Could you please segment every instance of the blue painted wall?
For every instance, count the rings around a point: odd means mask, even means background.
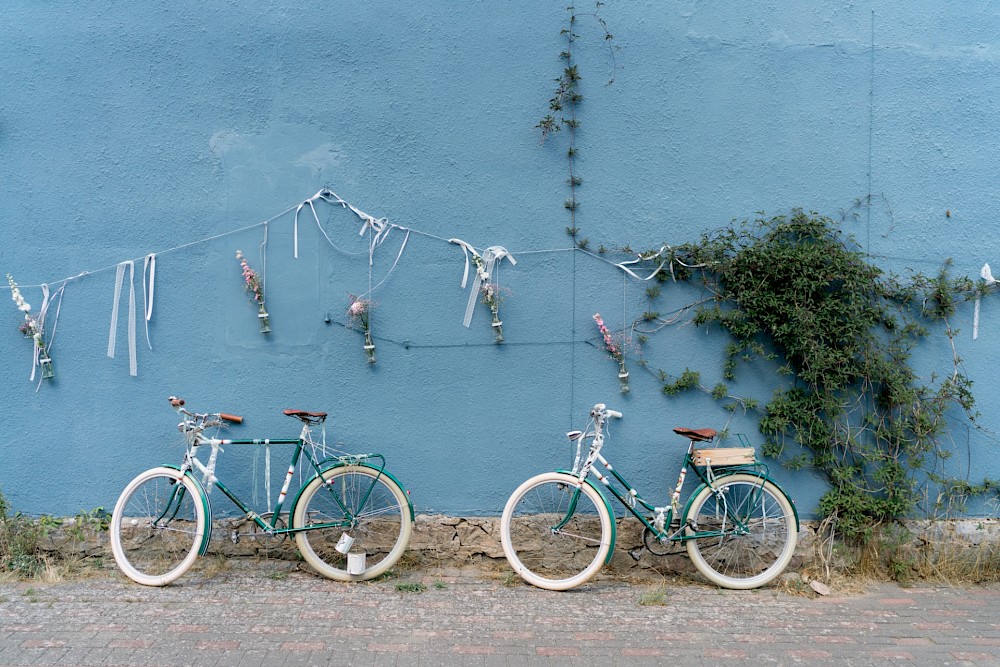
[[[662,499],[683,445],[668,430],[675,425],[722,428],[729,414],[705,398],[664,399],[654,378],[632,365],[632,394],[620,396],[614,364],[600,353],[591,315],[599,310],[614,329],[642,312],[644,287],[596,256],[567,250],[565,136],[540,144],[536,129],[559,74],[566,3],[529,1],[448,3],[206,2],[88,3],[9,0],[0,9],[0,271],[13,273],[33,307],[41,304],[40,284],[66,285],[53,352],[57,377],[37,391],[29,381],[31,345],[16,334],[20,316],[11,303],[0,314],[3,381],[0,488],[23,512],[64,514],[112,503],[137,471],[181,456],[167,395],[184,395],[193,409],[241,412],[249,421],[231,435],[294,436],[296,424],[279,414],[283,407],[330,411],[329,437],[351,450],[382,450],[421,512],[498,514],[511,490],[528,475],[569,462],[562,431],[582,426],[587,407],[601,400],[625,412],[606,453]],[[610,2],[601,11],[620,49],[613,65],[596,24],[581,17],[576,53],[582,75],[578,225],[592,246],[679,244],[759,210],[777,215],[797,206],[839,217],[886,269],[934,272],[950,256],[958,273],[972,275],[995,256],[1000,7],[971,2]],[[366,365],[359,334],[344,327],[347,296],[369,288],[367,246],[352,212],[322,204],[317,210],[332,247],[309,215],[299,219],[299,259],[292,258],[293,216],[287,211],[326,185],[363,211],[414,230],[395,270],[374,294],[378,365]],[[494,346],[482,305],[470,329],[463,328],[462,254],[451,238],[509,248],[519,263],[503,266],[505,345]],[[158,252],[150,351],[139,321],[138,377],[129,376],[124,298],[115,359],[106,356],[117,262]],[[646,350],[652,365],[675,374],[698,367],[710,386],[721,376],[722,334],[686,327],[658,334]],[[990,431],[1000,431],[1000,419],[988,410],[997,391],[993,361],[1000,346],[1000,305],[986,301],[980,340],[971,341],[971,306],[952,323],[966,330],[958,342]],[[996,476],[995,438],[955,422],[948,473]],[[241,286],[235,251],[242,248],[257,268],[266,219],[267,287],[273,332],[264,338]],[[806,515],[813,513],[823,485],[811,471],[777,471]],[[221,472],[249,495],[254,456],[227,450]],[[375,254],[371,279],[378,284],[393,265],[404,235],[397,229]],[[942,337],[925,346],[920,368],[947,372],[951,351]],[[769,395],[770,368],[744,371],[738,390]],[[677,307],[699,296],[688,286],[667,286],[667,301]],[[756,433],[755,421],[738,415],[732,429]]]

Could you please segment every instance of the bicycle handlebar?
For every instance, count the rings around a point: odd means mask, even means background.
[[[600,416],[607,418],[611,417],[620,419],[624,415],[620,412],[609,408],[604,404],[600,403],[595,405],[590,414],[595,417]]]
[[[179,412],[182,412],[194,418],[200,418],[203,420],[212,415],[196,415],[184,409],[185,400],[171,395],[168,399],[171,406]],[[245,419],[241,416],[224,413],[219,413],[217,416],[222,420],[238,424],[242,423]]]

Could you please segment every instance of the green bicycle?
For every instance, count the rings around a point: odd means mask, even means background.
[[[187,447],[181,464],[155,467],[138,475],[124,489],[113,510],[109,537],[115,560],[125,575],[138,583],[150,586],[165,586],[183,575],[207,549],[213,529],[209,492],[216,487],[251,521],[252,532],[242,534],[234,530],[230,537],[235,544],[244,536],[282,540],[291,535],[306,562],[319,573],[334,580],[357,581],[378,577],[394,565],[406,549],[412,532],[413,510],[407,491],[385,468],[385,458],[379,454],[328,455],[323,442],[313,440],[311,428],[324,423],[327,413],[285,409],[283,413],[304,423],[298,439],[219,439],[206,436],[205,430],[220,427],[224,422],[242,423],[242,417],[221,413],[197,414],[184,409],[184,400],[170,396],[170,404],[183,418],[177,428],[183,433]],[[257,514],[215,475],[216,462],[223,445],[282,445],[295,445],[283,485],[271,513]],[[309,476],[293,498],[288,513],[281,513],[296,466],[304,458]],[[207,463],[198,459],[199,449],[210,449]]]
[[[606,420],[623,416],[599,403],[590,411],[591,421],[586,431],[572,431],[566,435],[577,445],[573,469],[540,474],[519,485],[506,504],[501,520],[501,541],[506,558],[517,574],[533,586],[553,590],[567,590],[586,583],[611,559],[617,531],[615,515],[606,496],[589,476],[595,477],[644,526],[643,537],[646,549],[662,556],[667,545],[684,545],[697,570],[712,583],[725,588],[748,589],[768,584],[784,570],[794,554],[799,526],[797,513],[790,497],[768,477],[766,467],[756,459],[753,448],[695,449],[695,443],[710,442],[717,434],[713,429],[673,429],[690,441],[669,505],[658,507],[645,501],[617,470],[601,455]],[[680,503],[681,490],[690,467],[701,481],[682,509]],[[609,472],[606,476],[596,468],[598,462]],[[589,450],[584,457],[583,443],[589,440]]]

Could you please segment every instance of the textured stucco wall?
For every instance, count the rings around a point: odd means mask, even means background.
[[[10,303],[0,314],[3,381],[0,487],[18,510],[64,514],[113,502],[126,481],[146,466],[180,459],[167,394],[184,395],[194,409],[233,411],[249,417],[232,435],[291,436],[298,431],[279,409],[291,407],[332,412],[328,435],[349,449],[383,451],[421,512],[498,514],[513,487],[529,475],[568,462],[562,431],[581,426],[587,407],[601,400],[625,412],[606,454],[645,488],[667,491],[659,473],[676,468],[681,442],[668,433],[671,426],[722,427],[728,414],[704,398],[664,399],[654,380],[633,367],[631,395],[620,397],[614,366],[597,348],[591,314],[600,310],[614,328],[641,312],[643,288],[601,260],[577,252],[534,252],[568,248],[564,137],[540,145],[536,129],[558,75],[565,2],[442,3],[208,2],[84,3],[11,0],[0,6],[0,271],[35,286],[90,272],[66,286],[54,351],[57,380],[38,391],[28,382],[30,345],[17,335],[18,314]],[[958,273],[973,275],[995,257],[996,148],[1000,7],[970,2],[610,2],[601,11],[619,47],[614,85],[600,32],[583,18],[576,50],[586,98],[581,108],[578,225],[594,246],[679,244],[759,210],[777,214],[797,206],[839,217],[887,269],[934,271],[950,256]],[[358,334],[342,327],[348,294],[368,289],[367,253],[356,216],[325,205],[318,209],[333,249],[308,216],[299,218],[299,259],[292,260],[292,215],[268,223],[267,279],[273,334],[263,338],[241,288],[235,249],[243,249],[257,267],[263,228],[253,226],[305,200],[324,185],[368,213],[415,230],[393,276],[375,293],[379,364],[367,366]],[[438,238],[460,237],[480,248],[503,244],[519,261],[500,275],[512,292],[502,308],[507,343],[494,346],[484,311],[463,328],[462,252]],[[123,304],[115,360],[106,356],[115,274],[109,266],[159,252],[150,351],[139,324],[138,377],[129,377]],[[708,385],[719,379],[724,336],[687,327],[658,335],[647,350],[653,365],[678,374],[688,366],[701,369]],[[1000,344],[1000,305],[986,301],[981,339],[971,341],[971,307],[960,313],[961,349],[991,432],[1000,430],[989,408],[997,389],[992,364]],[[956,422],[951,474],[996,475],[995,438]],[[809,516],[823,488],[809,471],[775,471]],[[221,472],[249,494],[253,454],[227,450]],[[951,352],[942,338],[922,351],[921,370],[947,370]],[[376,253],[373,274],[378,283],[394,261],[402,236],[397,230]],[[737,390],[769,395],[770,369],[745,369]],[[698,294],[668,285],[668,304],[681,305]],[[754,421],[739,416],[733,430],[755,433]],[[40,289],[25,287],[28,302],[40,306]]]

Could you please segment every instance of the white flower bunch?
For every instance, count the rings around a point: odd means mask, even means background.
[[[37,346],[43,346],[42,337],[35,319],[30,312],[31,306],[26,302],[17,285],[10,274],[7,274],[8,281],[12,294],[12,299],[15,303],[19,311],[23,312],[25,321],[18,329],[26,336],[31,337]]]

